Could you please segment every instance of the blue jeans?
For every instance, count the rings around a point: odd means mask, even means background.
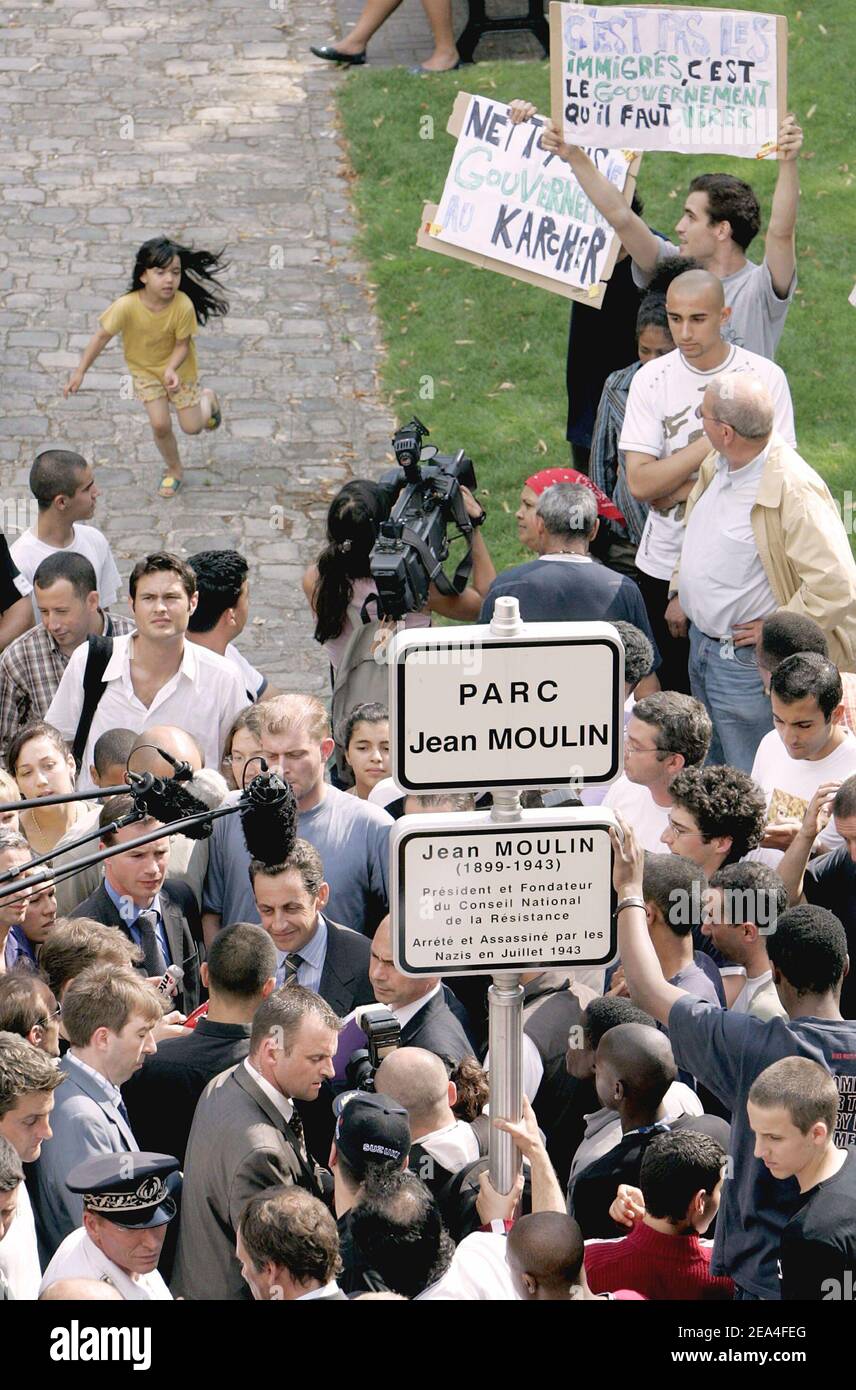
[[[713,723],[713,738],[707,762],[711,764],[728,764],[750,773],[759,742],[773,727],[771,704],[764,692],[757,666],[754,646],[734,647],[731,643],[712,640],[691,624],[689,670],[691,693],[706,706]]]

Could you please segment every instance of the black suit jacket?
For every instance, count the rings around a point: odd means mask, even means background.
[[[143,1066],[122,1088],[123,1096],[131,1121],[131,1126],[141,1150],[175,1155],[183,1166],[188,1139],[197,1102],[204,1089],[213,1078],[244,1059],[249,1053],[250,1024],[224,1024],[201,1018],[192,1033],[160,1042],[156,1054],[146,1058]]]
[[[435,1053],[444,1060],[450,1073],[466,1057],[473,1055],[473,1048],[460,1023],[446,1002],[442,988],[405,1024],[401,1031],[401,1046],[416,1046]]]
[[[175,998],[173,1006],[185,1013],[191,1012],[200,1002],[199,948],[197,943],[201,938],[201,925],[197,903],[191,889],[180,880],[168,879],[160,891],[160,899],[165,928],[173,963],[182,967],[186,973],[183,984]],[[97,890],[77,906],[71,915],[72,918],[87,917],[104,924],[118,927],[129,939],[133,940],[128,925],[122,918],[102,883]],[[145,976],[145,968],[141,965],[138,970]]]
[[[368,972],[371,952],[371,941],[363,935],[325,918],[328,933],[325,959],[318,992],[341,1018],[361,1005],[375,1002]]]

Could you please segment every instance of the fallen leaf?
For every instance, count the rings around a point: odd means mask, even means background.
[[[473,345],[475,340],[455,340],[455,345]]]
[[[823,24],[819,23],[818,26],[819,31],[825,36],[827,36],[828,32],[826,28],[825,28]]]
[[[524,344],[522,349],[523,353],[527,353],[531,347],[531,343],[527,340]]]
[[[805,119],[808,120],[812,118],[815,113],[817,109],[817,105],[813,103],[806,113]]]
[[[372,123],[375,128],[379,128],[384,121],[385,117],[382,113],[381,115],[373,119]]]
[[[505,381],[501,383],[496,389],[499,391],[502,391],[516,389],[514,383]]]
[[[504,512],[508,514],[511,510],[507,502],[503,501],[501,505]]]
[[[542,454],[547,454],[548,450],[548,447],[546,443],[543,439],[538,439],[536,447],[535,452]]]

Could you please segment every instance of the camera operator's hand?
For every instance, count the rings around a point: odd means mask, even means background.
[[[460,485],[460,491],[466,512],[469,517],[480,522],[486,515],[485,510],[466,486]]]

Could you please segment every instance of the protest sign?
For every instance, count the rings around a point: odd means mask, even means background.
[[[787,111],[787,21],[783,16],[742,11],[663,6],[583,5],[553,1],[550,6],[551,42],[551,103],[553,120],[569,143],[702,154],[718,153],[749,158],[774,157],[779,124]]]
[[[539,141],[544,122],[540,116],[524,124],[512,125],[505,103],[460,92],[447,128],[458,140],[439,205],[426,205],[417,244],[424,249],[441,252],[599,307],[619,251],[618,237],[587,198],[567,164],[541,149]],[[625,149],[592,149],[587,152],[604,175],[631,201],[640,159]]]

